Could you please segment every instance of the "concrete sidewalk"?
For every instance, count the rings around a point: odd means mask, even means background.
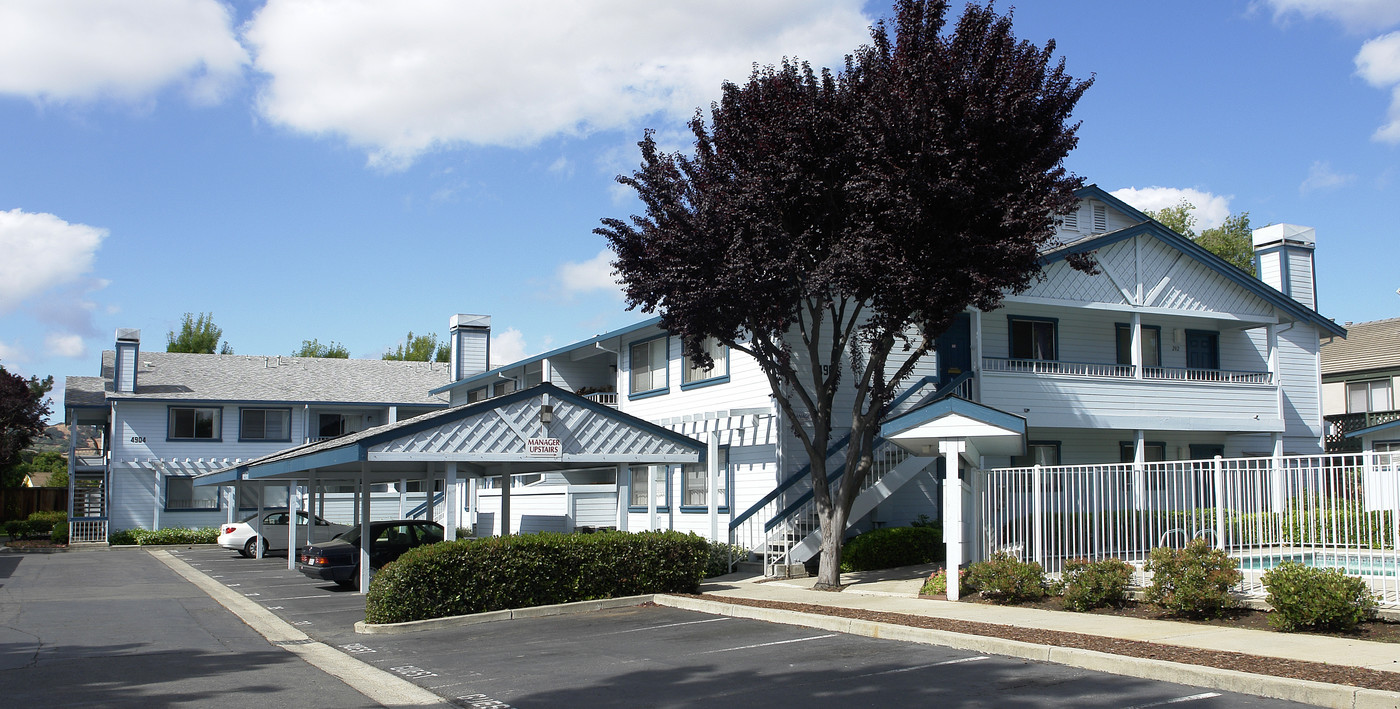
[[[928,565],[878,571],[841,574],[846,587],[840,594],[812,590],[816,578],[760,582],[762,577],[741,573],[711,579],[702,585],[701,593],[742,598],[839,607],[1005,625],[1149,642],[1204,650],[1223,651],[1400,673],[1400,645],[1335,637],[1216,627],[1207,625],[970,603],[922,599],[917,596],[923,581],[938,566]]]

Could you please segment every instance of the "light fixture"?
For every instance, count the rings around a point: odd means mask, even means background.
[[[547,425],[552,422],[553,406],[549,404],[545,404],[540,407],[539,414],[540,423]]]

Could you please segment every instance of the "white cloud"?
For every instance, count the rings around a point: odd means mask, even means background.
[[[1189,188],[1154,187],[1138,189],[1130,187],[1112,191],[1111,194],[1139,210],[1154,211],[1173,206],[1185,201],[1193,205],[1197,231],[1221,226],[1230,213],[1229,204],[1231,197],[1215,195],[1211,193]]]
[[[492,335],[490,345],[490,366],[493,368],[506,365],[523,359],[528,356],[525,340],[521,331],[513,327]]]
[[[1392,98],[1388,113],[1388,122],[1379,128],[1373,135],[1374,140],[1394,144],[1400,143],[1400,32],[1393,32],[1368,40],[1362,47],[1355,58],[1357,74],[1374,87],[1391,91]]]
[[[621,287],[616,280],[611,263],[616,256],[611,249],[604,248],[593,258],[580,262],[566,262],[556,269],[556,279],[563,289],[565,295],[569,296],[600,291],[614,295],[620,299],[622,295]]]
[[[86,353],[86,348],[82,337],[75,334],[51,333],[45,337],[45,346],[48,355],[59,357],[83,357]]]
[[[574,172],[574,163],[566,156],[561,155],[548,167],[548,171],[567,179],[572,177]]]
[[[1323,161],[1315,161],[1310,166],[1307,178],[1300,185],[1300,193],[1306,193],[1319,190],[1329,190],[1341,187],[1355,180],[1355,175],[1339,173],[1332,169],[1330,163]]]
[[[11,0],[0,4],[0,91],[46,101],[89,100],[106,97],[128,100],[141,99],[170,84],[183,83],[192,98],[199,102],[214,102],[248,62],[248,55],[232,33],[229,8],[212,0]]]
[[[0,262],[0,312],[9,311],[25,300],[35,297],[57,286],[73,282],[92,268],[95,252],[108,233],[106,229],[69,223],[49,213],[26,213],[17,208],[9,211],[0,211],[0,250],[5,256]]]
[[[869,20],[861,12],[858,0],[698,0],[639,4],[620,0],[596,0],[564,3],[534,0],[500,3],[465,3],[454,0],[358,0],[330,3],[307,0],[270,0],[248,24],[244,36],[267,80],[260,97],[260,111],[270,120],[305,133],[338,136],[369,151],[371,164],[399,168],[427,150],[471,144],[514,147],[534,144],[554,136],[585,135],[598,130],[633,129],[641,119],[658,114],[681,121],[717,97],[721,80],[745,80],[754,63],[777,63],[786,54],[830,66],[868,39]]]
[[[1400,4],[1392,0],[1264,0],[1265,4],[1272,9],[1276,20],[1282,20],[1295,13],[1306,19],[1326,18],[1337,22],[1352,32],[1365,32],[1381,30],[1400,22]]]
[[[7,362],[14,364],[26,360],[26,354],[22,347],[15,345],[10,345],[0,341],[0,364]]]

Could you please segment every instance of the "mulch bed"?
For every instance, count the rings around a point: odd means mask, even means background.
[[[729,597],[699,593],[699,598],[737,605],[779,609],[1000,638],[1038,644],[1096,651],[1132,657],[1198,665],[1257,674],[1345,685],[1376,690],[1400,691],[1400,673],[1395,673],[1321,663],[1251,655],[1234,652],[1205,650],[1140,641],[987,623],[827,606]]]
[[[64,549],[68,545],[55,543],[50,540],[12,540],[7,543],[6,546],[17,549]]]

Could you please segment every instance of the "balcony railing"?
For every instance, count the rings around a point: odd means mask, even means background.
[[[615,408],[617,407],[617,392],[594,392],[583,395],[585,398],[596,403]]]
[[[1112,379],[1136,379],[1136,369],[1133,365],[1075,362],[1052,360],[1018,359],[983,357],[983,368],[984,372],[997,372],[1086,377]],[[1256,384],[1271,384],[1273,380],[1271,372],[1161,367],[1144,367],[1142,379],[1158,381]]]
[[[1347,433],[1394,421],[1400,420],[1400,410],[1349,413],[1324,416],[1326,451],[1337,453],[1361,452],[1363,442],[1358,438],[1346,438]]]

